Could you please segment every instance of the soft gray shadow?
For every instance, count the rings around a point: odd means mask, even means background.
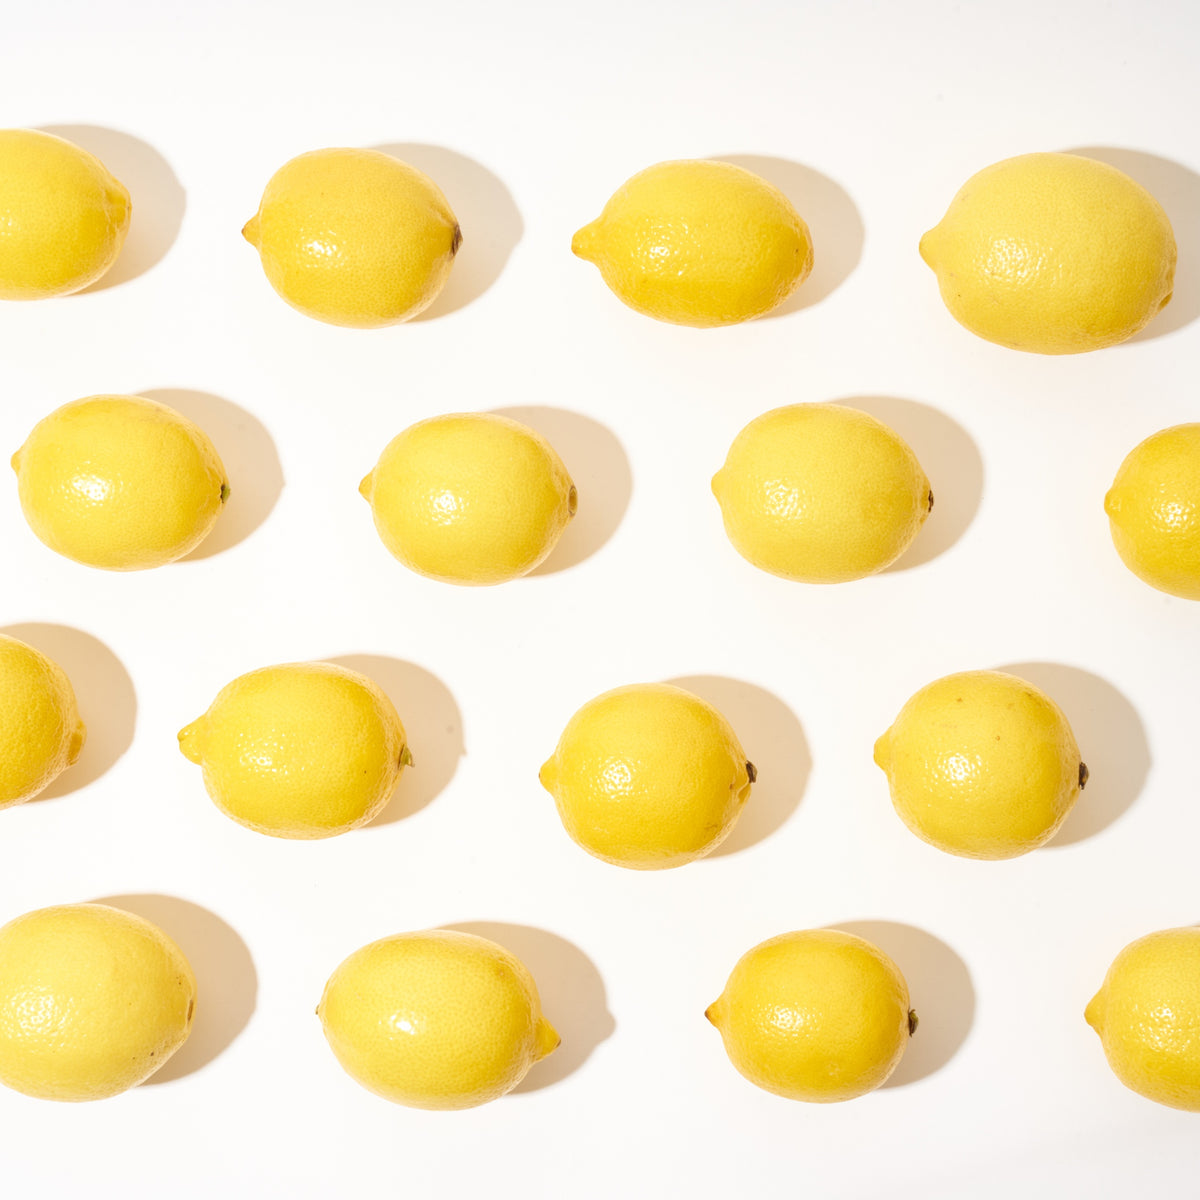
[[[169,388],[144,391],[139,394],[175,409],[207,433],[217,450],[227,473],[230,491],[225,507],[208,537],[181,561],[194,561],[211,557],[240,543],[263,524],[277,503],[284,485],[282,469],[275,445],[268,431],[256,417],[229,401],[208,393],[190,390]]]
[[[1141,331],[1128,341],[1135,343],[1153,339],[1171,333],[1193,322],[1200,314],[1200,175],[1179,163],[1142,151],[1109,147],[1087,146],[1073,149],[1067,152],[1102,161],[1124,172],[1148,190],[1162,206],[1171,222],[1177,242],[1178,255],[1173,294],[1166,307]]]
[[[628,458],[614,434],[599,422],[577,413],[550,407],[530,406],[495,409],[496,413],[527,425],[546,438],[561,457],[578,491],[578,508],[551,554],[530,575],[551,574],[575,566],[595,553],[613,536],[627,509],[632,491],[632,477]]]
[[[616,1022],[607,1009],[604,983],[595,965],[579,948],[562,937],[536,927],[488,921],[472,921],[443,927],[490,939],[514,954],[529,970],[535,981],[544,1014],[561,1036],[561,1044],[552,1054],[535,1065],[513,1093],[535,1092],[554,1085],[578,1069],[597,1046],[613,1033]]]
[[[977,513],[983,492],[984,468],[978,448],[963,428],[943,412],[919,402],[890,396],[871,395],[845,398],[837,402],[867,412],[893,429],[909,444],[929,479],[934,498],[933,509],[911,546],[887,571],[901,571],[927,563],[954,545],[962,536]]]
[[[129,281],[145,273],[164,257],[179,235],[186,206],[185,193],[169,164],[152,146],[127,133],[91,125],[57,125],[42,127],[42,131],[67,139],[97,157],[131,194],[131,219],[126,241],[115,263],[107,273],[84,291],[95,292]]]
[[[712,156],[720,161],[731,163],[757,174],[785,194],[809,228],[814,250],[814,264],[811,274],[784,303],[762,319],[787,315],[819,303],[844,282],[860,261],[864,242],[864,225],[853,200],[838,183],[812,168],[790,160],[766,156],[734,154]]]
[[[453,778],[464,749],[462,718],[452,694],[435,675],[412,663],[383,655],[354,654],[326,660],[364,674],[379,685],[393,702],[404,727],[413,761],[401,774],[395,794],[380,814],[367,828],[374,828],[393,823],[418,812],[443,791]]]
[[[64,796],[88,785],[103,775],[120,759],[132,743],[136,722],[137,702],[132,680],[122,664],[106,645],[91,635],[73,628],[56,624],[26,623],[1,628],[0,632],[28,643],[57,663],[67,675],[75,692],[80,716],[87,729],[86,742],[78,760],[34,798],[40,800]]]
[[[192,1030],[185,1044],[143,1086],[169,1082],[199,1070],[220,1055],[244,1029],[255,1009],[258,983],[256,970],[247,946],[233,928],[209,910],[185,900],[161,894],[133,894],[102,897],[92,902],[109,905],[138,915],[158,926],[179,945],[192,968],[197,982],[196,1010]]]
[[[767,690],[746,682],[726,677],[705,675],[676,678],[666,681],[693,693],[717,708],[731,724],[757,774],[748,800],[730,835],[713,851],[713,857],[739,852],[769,837],[789,819],[801,800],[812,765],[808,745],[799,720],[780,699]]]
[[[397,158],[428,175],[444,193],[460,225],[463,239],[444,289],[430,306],[414,319],[418,321],[435,318],[457,311],[480,297],[496,282],[524,231],[523,220],[507,187],[497,176],[476,161],[445,147],[418,143],[390,143],[372,147]]]
[[[899,1087],[923,1079],[944,1067],[954,1056],[965,1041],[973,1024],[976,1003],[974,987],[966,964],[945,942],[919,928],[888,920],[868,920],[842,923],[832,927],[861,937],[875,944],[895,962],[908,985],[911,1006],[918,1016],[918,1026],[899,1065],[883,1087]]]
[[[1152,761],[1142,720],[1128,700],[1109,682],[1087,671],[1055,663],[1023,662],[999,667],[1041,688],[1062,708],[1072,728],[1089,773],[1088,781],[1062,828],[1049,845],[1053,847],[1075,844],[1107,828],[1130,808],[1143,788]]]

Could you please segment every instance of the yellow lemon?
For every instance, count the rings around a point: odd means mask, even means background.
[[[1187,599],[1200,600],[1200,423],[1189,423],[1162,430],[1137,445],[1124,460],[1104,501],[1113,542],[1122,560],[1134,574],[1157,589]]]
[[[545,439],[528,427],[495,413],[469,413],[433,417],[411,426],[388,443],[373,471],[362,480],[359,490],[371,506],[377,531],[386,548],[405,566],[432,579],[459,584],[496,584],[522,576],[535,568],[549,555],[576,510],[577,492],[559,456]]]
[[[698,327],[728,325],[756,318],[779,306],[807,277],[813,266],[813,248],[808,228],[784,194],[754,173],[729,163],[707,160],[684,160],[659,163],[632,177],[609,199],[599,218],[574,234],[572,252],[597,266],[607,286],[629,307],[662,321]]]
[[[347,668],[324,662],[302,662],[263,668],[237,678],[221,690],[205,714],[177,735],[183,755],[202,767],[205,786],[216,805],[232,819],[261,833],[283,838],[314,839],[342,833],[371,821],[389,801],[403,768],[412,762],[403,726],[390,699],[371,679]]]
[[[317,1012],[330,1047],[346,1072],[364,1087],[390,1101],[416,1108],[449,1110],[469,1108],[497,1099],[517,1086],[531,1067],[560,1044],[560,1037],[542,1014],[535,982],[525,966],[504,948],[482,937],[461,932],[437,929],[395,935],[360,948],[338,967],[327,982]]]
[[[1004,160],[977,173],[958,192],[941,222],[920,240],[920,255],[936,273],[943,301],[956,320],[978,336],[1010,348],[1045,354],[1069,354],[1093,350],[1122,342],[1143,328],[1171,298],[1177,253],[1172,227],[1160,205],[1147,191],[1115,167],[1085,157],[1060,153],[1035,153]]]
[[[945,852],[976,859],[1005,859],[1023,854],[1050,841],[1068,815],[1089,775],[1066,717],[1050,697],[1024,680],[1000,671],[968,671],[939,679],[918,691],[905,705],[888,731],[875,742],[874,761],[886,772],[895,811],[915,835]]]
[[[86,740],[86,729],[78,714],[75,695],[68,677],[59,666],[36,649],[12,637],[0,633],[0,809],[22,803],[34,797],[77,760]]]
[[[28,912],[0,929],[0,1083],[36,1098],[66,1101],[102,1100],[136,1086],[158,1070],[188,1038],[196,1004],[196,982],[188,961],[175,943],[160,928],[128,912],[100,904],[69,904]]]
[[[131,204],[129,192],[95,157],[65,139],[32,129],[0,130],[0,300],[38,299],[75,293],[99,279],[113,265],[121,249],[130,223]]]
[[[337,148],[306,153],[285,164],[268,182],[256,215],[244,226],[243,235],[258,251],[269,283],[285,301],[305,315],[337,325],[367,329],[409,320],[430,305],[444,286],[462,239],[461,229],[444,195],[432,180],[416,169],[387,154],[373,150]]]
[[[1154,932],[1125,947],[1113,962],[1097,995],[1088,1003],[1084,1018],[1100,1037],[1108,1063],[1120,1081],[1134,1091],[1161,1104],[1189,1111],[1200,1111],[1200,928],[1190,927]]]
[[[849,933],[822,929],[781,934],[756,946],[737,962],[719,999],[704,1014],[722,1035],[726,1052],[736,1069],[756,1086],[790,1099],[814,1102],[848,1101],[880,1087],[896,1068],[917,1025],[904,978],[892,960],[871,942]]]
[[[541,768],[539,780],[555,799],[560,818],[569,835],[590,854],[616,865],[638,869],[674,868],[710,853],[729,834],[749,795],[756,773],[724,715],[702,699],[674,685],[652,683],[625,686],[605,693],[586,703],[569,721],[552,756]]]
[[[753,565],[783,578],[812,583],[835,583],[859,579],[884,569],[904,552],[916,536],[933,506],[929,482],[911,449],[894,430],[866,413],[842,405],[809,403],[779,408],[757,417],[736,436],[722,469],[712,479],[712,489],[722,510],[726,533],[736,550]]]
[[[209,534],[230,492],[224,467],[207,434],[168,406],[137,396],[97,395],[64,405],[39,422],[11,461],[18,478],[20,500],[26,520],[39,539],[56,552],[85,565],[120,571],[158,567],[188,554]]]

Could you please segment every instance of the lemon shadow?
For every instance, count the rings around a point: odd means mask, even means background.
[[[46,655],[60,666],[67,675],[75,692],[80,716],[87,729],[86,741],[77,761],[36,796],[35,800],[51,799],[67,795],[87,786],[109,771],[132,744],[136,723],[137,702],[132,680],[121,662],[103,642],[89,634],[73,628],[55,624],[26,623],[4,627],[0,632],[25,642]]]
[[[245,943],[232,927],[209,910],[185,900],[161,894],[133,894],[102,897],[92,902],[119,908],[138,915],[158,926],[180,946],[198,981],[195,1020],[187,1041],[142,1087],[171,1082],[205,1067],[228,1048],[248,1023],[256,1007],[258,981],[254,963]]]

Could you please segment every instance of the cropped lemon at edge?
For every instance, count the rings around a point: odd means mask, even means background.
[[[32,531],[49,548],[81,564],[118,571],[149,569],[173,562],[197,547],[213,528],[230,493],[226,471],[207,433],[169,406],[139,396],[97,395],[68,403],[41,420],[12,458],[23,513]]]
[[[1188,423],[1161,430],[1141,442],[1125,457],[1103,502],[1114,546],[1128,569],[1155,589],[1186,599],[1200,600],[1200,423]]]
[[[666,322],[699,327],[730,325],[762,316],[782,304],[809,275],[814,261],[810,231],[787,197],[770,183],[740,166],[713,160],[678,160],[655,164],[632,177],[611,196],[599,217],[574,234],[572,252],[597,266],[606,284],[622,302],[641,313]]]
[[[66,1102],[107,1099],[139,1084],[164,1065],[185,1042],[191,1030],[197,997],[196,980],[184,953],[160,928],[132,913],[102,904],[65,904],[28,912],[0,928],[0,1083],[32,1097]]]
[[[736,964],[720,997],[704,1013],[720,1033],[732,1065],[754,1085],[789,1099],[823,1103],[851,1100],[882,1086],[898,1066],[918,1022],[902,972],[876,945],[858,936],[832,929],[790,932],[772,938],[751,949]]]
[[[282,838],[313,839],[338,835],[370,822],[391,799],[402,771],[413,762],[403,725],[390,699],[376,683],[359,672],[328,662],[301,662],[262,668],[236,678],[221,690],[204,715],[180,731],[178,738],[183,755],[202,768],[205,787],[217,807],[233,820],[260,833]]]
[[[544,437],[523,424],[495,413],[461,413],[428,418],[404,430],[387,445],[374,469],[361,481],[359,490],[371,506],[377,532],[389,552],[412,571],[443,582],[470,585],[492,585],[527,575],[548,557],[577,509],[577,491],[560,457]]]
[[[1126,174],[1105,163],[1078,155],[1036,152],[997,162],[976,174],[958,191],[941,222],[920,239],[920,255],[936,273],[943,301],[958,322],[982,338],[1010,348],[1044,354],[1074,354],[1118,344],[1140,331],[1171,299],[1177,251],[1170,220],[1154,197]]]
[[[981,670],[952,674],[924,686],[907,701],[889,729],[875,742],[874,761],[886,774],[894,809],[910,830],[923,840],[948,853],[975,859],[1009,859],[1049,842],[1067,818],[1089,776],[1066,715],[1050,697],[1029,682],[1001,671]]]
[[[130,225],[131,203],[129,192],[96,157],[66,139],[35,129],[0,129],[0,300],[42,299],[76,293],[101,278],[117,260]]]
[[[727,719],[707,701],[675,685],[648,683],[624,686],[595,697],[576,712],[565,727],[554,752],[540,770],[539,781],[554,798],[561,821],[570,837],[590,854],[612,864],[633,869],[675,868],[710,853],[729,835],[749,796],[757,774]]]
[[[930,483],[911,448],[894,430],[867,413],[839,403],[806,403],[776,408],[754,419],[736,436],[723,466],[712,479],[712,491],[720,506],[726,534],[737,552],[758,568],[790,580],[811,583],[838,583],[860,579],[883,570],[902,555],[916,537],[934,505]]]
[[[256,213],[242,230],[244,236],[257,250],[270,285],[288,304],[310,317],[336,325],[361,328],[383,327],[411,319],[430,306],[445,285],[462,241],[461,227],[440,188],[423,172],[379,150],[334,148],[307,152],[287,162],[269,180]]]
[[[503,947],[480,936],[452,930],[437,929],[394,935],[364,946],[346,959],[329,978],[317,1010],[326,1039],[344,1070],[360,1085],[394,1103],[425,1109],[452,1110],[474,1107],[499,1098],[518,1085],[532,1066],[560,1045],[559,1035],[542,1013],[535,981],[523,963]]]

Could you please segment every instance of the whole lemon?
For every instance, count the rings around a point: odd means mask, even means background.
[[[1177,254],[1173,231],[1164,210],[1147,191],[1115,167],[1085,157],[1061,153],[1035,153],[1004,160],[977,173],[958,192],[941,222],[921,238],[920,255],[936,273],[943,301],[956,320],[978,336],[1010,348],[1045,354],[1069,354],[1093,350],[1122,342],[1143,328],[1170,300]]]
[[[918,1021],[911,1009],[907,985],[899,969],[883,951],[863,938],[830,928],[781,934],[751,949],[736,964],[719,999],[707,1008],[705,1016],[721,1033],[727,1054],[738,1071],[758,1087],[790,1099],[814,1102],[833,1102],[853,1099],[881,1086],[898,1066]]]
[[[121,571],[158,567],[191,552],[211,531],[230,492],[225,470],[207,434],[169,406],[137,396],[97,395],[66,404],[40,421],[12,459],[25,519],[39,539],[56,552],[85,565]]]
[[[1122,560],[1134,574],[1157,589],[1187,599],[1200,600],[1200,422],[1174,426],[1151,435],[1131,451],[1121,465],[1104,502],[1113,542]]]
[[[464,1109],[490,1102],[515,1088],[533,1064],[552,1052],[561,1042],[558,1034],[542,1014],[536,986],[528,970],[514,955],[488,939],[461,932],[437,929],[394,935],[358,949],[337,968],[327,982],[317,1012],[330,1047],[346,1072],[365,1088],[393,1102],[422,1109]]]
[[[403,768],[412,762],[403,726],[391,701],[378,685],[362,674],[333,663],[304,662],[261,668],[235,679],[220,691],[205,714],[178,733],[180,748],[185,757],[202,767],[205,787],[216,805],[232,819],[261,833],[283,838],[312,839],[336,835],[370,822],[389,801]]]
[[[984,670],[951,674],[920,689],[904,706],[891,727],[875,742],[874,761],[886,772],[895,811],[915,835],[945,852],[976,859],[1004,859],[1021,855],[1050,841],[1068,815],[1089,775],[1066,717],[1050,697],[1024,680],[1003,672]]]
[[[569,721],[551,758],[540,768],[539,781],[553,795],[566,832],[590,854],[616,865],[638,869],[677,867],[709,853],[729,834],[758,776],[725,717],[703,699],[674,685],[651,683],[620,687],[590,700]]]
[[[269,283],[286,302],[304,314],[337,325],[370,329],[406,321],[427,308],[442,290],[462,240],[461,229],[444,195],[433,181],[413,167],[377,150],[337,148],[309,152],[289,161],[269,180],[256,214],[241,231],[258,252]]]
[[[129,192],[95,157],[65,139],[35,130],[0,130],[0,300],[38,299],[75,293],[101,278],[116,261],[130,224],[131,205]]]
[[[911,449],[894,430],[868,414],[839,404],[809,403],[777,408],[756,418],[736,436],[723,467],[712,479],[712,490],[720,505],[728,538],[738,552],[752,564],[777,576],[809,583],[836,583],[858,579],[879,572],[899,557],[913,541],[933,506],[929,482]]]
[[[0,1083],[32,1097],[64,1101],[107,1099],[142,1082],[161,1067],[189,1037],[196,1001],[196,982],[189,963],[177,945],[158,926],[128,912],[100,904],[68,904],[23,914],[0,929]]]
[[[808,228],[784,194],[756,174],[728,163],[705,159],[663,162],[634,175],[609,199],[599,218],[574,234],[572,252],[597,266],[607,286],[629,307],[662,321],[700,327],[727,325],[749,320],[775,309],[807,278],[813,266],[813,248]]]
[[[1190,1111],[1200,1110],[1200,928],[1190,927],[1154,932],[1124,947],[1109,968],[1101,989],[1086,1007],[1085,1019],[1100,1037],[1108,1063],[1120,1081],[1134,1091],[1161,1104]]]
[[[373,470],[362,481],[358,490],[370,502],[378,535],[392,555],[412,570],[436,580],[465,585],[498,584],[529,573],[549,555],[577,508],[577,492],[560,457],[540,434],[514,420],[490,412],[444,415],[418,422],[391,440]]]
[[[0,809],[25,802],[34,797],[77,760],[86,740],[86,729],[78,714],[75,695],[68,677],[58,665],[30,645],[0,633]]]

